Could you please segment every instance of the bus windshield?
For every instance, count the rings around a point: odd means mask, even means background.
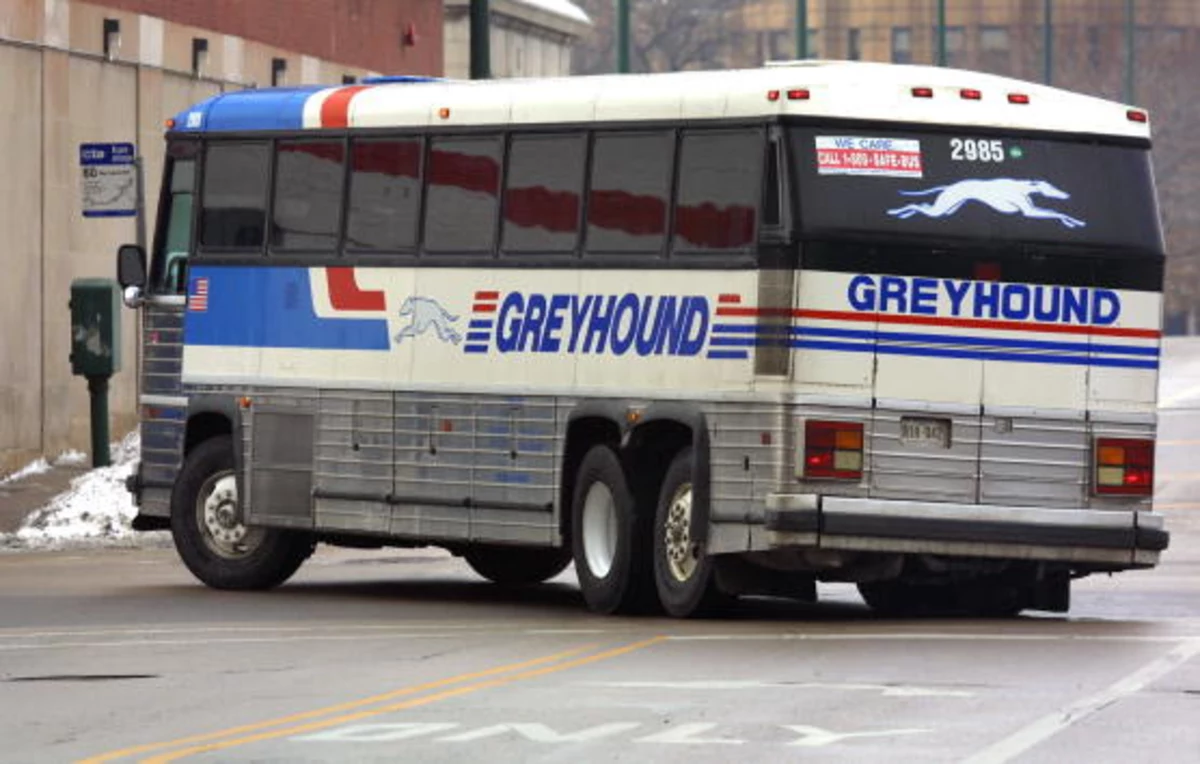
[[[940,132],[828,126],[790,128],[791,152],[799,187],[801,224],[806,236],[828,237],[843,234],[872,234],[895,238],[1051,243],[1137,251],[1159,256],[1163,251],[1148,148],[1091,141],[1023,137],[997,131],[961,130]]]

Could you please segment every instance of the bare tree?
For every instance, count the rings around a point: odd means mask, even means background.
[[[692,69],[720,68],[729,64],[727,58],[731,28],[736,20],[734,12],[744,0],[631,0],[631,30],[630,61],[633,72],[659,72]],[[581,4],[592,19],[594,25],[593,34],[579,44],[575,52],[575,70],[581,74],[615,72],[616,60],[615,46],[616,28],[615,0],[582,0]]]

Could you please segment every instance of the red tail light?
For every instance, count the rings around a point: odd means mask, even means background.
[[[1125,495],[1148,496],[1153,492],[1154,440],[1114,438],[1098,438],[1095,442],[1094,456],[1095,468],[1095,493],[1102,495]]]
[[[853,480],[861,480],[863,467],[863,427],[862,423],[816,420],[806,420],[802,475],[806,478],[827,478]]]

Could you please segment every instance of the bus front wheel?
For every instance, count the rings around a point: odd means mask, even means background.
[[[599,445],[591,448],[584,457],[577,472],[572,501],[572,553],[580,586],[586,603],[591,610],[605,614],[634,612],[650,608],[654,594],[649,545],[649,518],[639,514],[619,459],[610,447]]]
[[[289,578],[312,552],[313,544],[304,534],[277,529],[248,527],[242,523],[231,436],[219,436],[203,442],[187,455],[172,493],[171,530],[176,549],[188,569],[203,583],[217,589],[265,589],[279,585]]]

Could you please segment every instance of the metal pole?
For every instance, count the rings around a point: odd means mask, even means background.
[[[1044,82],[1048,85],[1052,84],[1053,79],[1054,53],[1053,0],[1044,0],[1043,26],[1044,66]]]
[[[936,62],[937,66],[946,67],[948,58],[947,51],[946,0],[938,0],[937,5],[936,42]]]
[[[624,74],[630,72],[630,0],[617,0],[617,72]]]
[[[1135,99],[1135,13],[1134,0],[1125,0],[1125,42],[1126,52],[1124,86],[1124,99],[1127,104],[1132,104]]]
[[[807,0],[797,0],[797,5],[795,22],[796,30],[796,51],[797,59],[802,60],[809,58],[808,31],[808,4]]]
[[[470,79],[486,79],[491,77],[490,60],[490,15],[489,0],[470,0],[469,20],[470,34]]]
[[[109,378],[105,376],[87,376],[90,405],[92,467],[106,467],[111,465],[111,457],[109,447],[109,418],[108,395]]]

